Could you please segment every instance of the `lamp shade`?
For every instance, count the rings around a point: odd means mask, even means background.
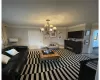
[[[50,25],[50,27],[53,27],[53,25]]]
[[[41,28],[41,31],[44,31],[44,28]]]
[[[53,31],[51,28],[49,31]]]
[[[55,30],[58,28],[54,27],[52,28]]]

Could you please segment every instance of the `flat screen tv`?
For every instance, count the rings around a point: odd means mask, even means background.
[[[84,32],[85,31],[75,31],[71,32],[68,32],[68,38],[77,38],[79,39],[83,38]]]

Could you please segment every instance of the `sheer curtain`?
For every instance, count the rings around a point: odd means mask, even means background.
[[[2,47],[8,46],[7,45],[8,43],[6,30],[6,27],[3,23],[2,28]]]

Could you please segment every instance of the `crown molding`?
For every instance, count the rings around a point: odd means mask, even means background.
[[[66,28],[68,29],[80,27],[85,27],[86,26],[85,22],[84,24],[80,24],[73,26]]]
[[[38,27],[28,26],[6,26],[9,28],[28,28],[26,29],[31,28],[36,29],[40,29],[42,27]],[[67,27],[57,27],[57,29],[67,29]]]
[[[29,26],[22,26],[18,25],[20,26],[13,25],[15,26],[11,25],[13,26],[6,26],[9,28],[35,28],[39,29],[41,27],[37,27]]]

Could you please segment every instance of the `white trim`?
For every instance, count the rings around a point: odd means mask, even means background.
[[[31,28],[40,29],[42,27],[38,27],[28,26],[6,26],[9,28]],[[57,27],[57,29],[67,29],[67,27]]]
[[[37,27],[29,26],[8,26],[6,27],[15,28],[35,28],[39,29],[41,27]]]
[[[86,26],[85,22],[84,24],[79,24],[75,26],[68,27],[68,29],[73,28],[81,27]]]

